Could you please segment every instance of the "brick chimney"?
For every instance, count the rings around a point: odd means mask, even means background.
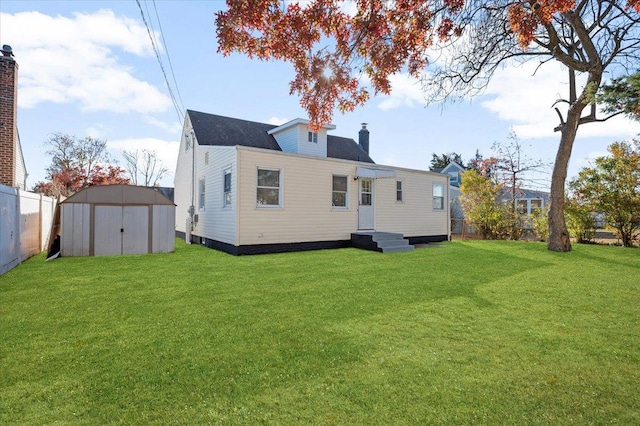
[[[13,187],[17,186],[16,177],[17,133],[17,78],[18,66],[13,57],[12,48],[8,45],[3,45],[1,50],[2,56],[0,56],[0,184]]]
[[[367,153],[368,156],[369,152],[369,132],[367,128],[367,123],[360,123],[362,124],[362,128],[359,132],[359,144],[362,149]]]

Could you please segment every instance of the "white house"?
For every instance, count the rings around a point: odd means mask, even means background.
[[[448,176],[433,172],[378,165],[368,156],[369,134],[365,124],[359,134],[359,144],[349,138],[327,135],[336,126],[326,125],[317,134],[308,130],[309,120],[296,119],[280,126],[271,125],[187,110],[175,176],[176,233],[190,242],[221,250],[235,255],[357,246],[352,237],[366,236],[374,240],[395,236],[405,243],[413,244],[449,240]],[[381,247],[392,243],[378,242],[376,249],[383,251]]]

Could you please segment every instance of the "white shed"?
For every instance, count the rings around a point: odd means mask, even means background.
[[[151,188],[127,185],[104,185],[88,187],[61,202],[61,239],[60,244],[62,256],[88,256],[130,254],[163,253],[175,251],[175,206],[172,201],[159,192]]]

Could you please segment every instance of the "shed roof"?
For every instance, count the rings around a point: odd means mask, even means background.
[[[280,147],[273,136],[268,132],[280,126],[227,117],[190,110],[187,111],[199,145],[228,146],[245,146],[282,151]],[[374,163],[367,153],[353,139],[331,135],[327,135],[327,157],[361,162]]]
[[[176,205],[161,193],[153,189],[147,187],[119,184],[112,185],[97,185],[88,187],[80,191],[60,203],[110,204],[111,205]]]

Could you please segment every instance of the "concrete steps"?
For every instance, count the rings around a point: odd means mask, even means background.
[[[358,248],[386,253],[405,252],[412,251],[416,248],[408,242],[401,233],[379,232],[370,231],[372,232],[359,232],[351,234],[351,238],[352,246]]]

